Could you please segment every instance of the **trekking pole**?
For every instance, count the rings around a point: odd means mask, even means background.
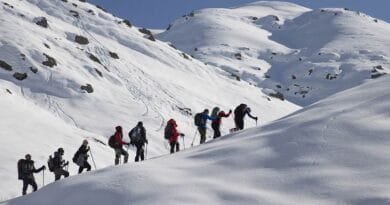
[[[89,152],[90,151],[92,162],[93,160],[94,167],[96,171],[96,168],[97,170],[96,165],[92,152],[90,148]]]
[[[148,144],[146,144],[145,149],[145,159],[147,159],[147,152],[148,154],[147,150]]]
[[[44,178],[42,178],[43,184],[42,182],[43,185],[41,186],[45,186],[45,173],[44,175],[45,170],[43,168],[43,173],[42,171],[43,175],[42,177]]]
[[[196,130],[193,140],[192,139],[191,147],[193,147],[195,139],[197,135],[198,131]]]
[[[184,136],[180,136],[182,137],[184,150],[185,150],[185,143]]]

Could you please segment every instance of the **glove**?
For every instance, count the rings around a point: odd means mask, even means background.
[[[148,140],[146,139],[145,143],[148,144]]]
[[[258,119],[258,117],[255,117],[256,122]]]
[[[68,160],[65,164],[66,167],[69,163],[69,162]]]
[[[44,164],[41,168],[41,169],[46,170],[46,166]]]
[[[181,134],[180,132],[180,136],[183,137],[186,135],[182,133]]]
[[[232,110],[230,108],[229,113],[232,113]]]
[[[124,143],[128,146],[130,146],[130,143]]]

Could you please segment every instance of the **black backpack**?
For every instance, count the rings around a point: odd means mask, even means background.
[[[240,104],[239,106],[235,108],[234,113],[235,116],[242,117],[245,109],[246,109],[247,105],[245,104]]]
[[[194,118],[194,124],[199,127],[199,126],[203,126],[204,124],[202,117],[203,113],[197,113]]]
[[[115,148],[116,146],[115,139],[115,135],[113,135],[109,138],[108,143],[108,144],[111,148]]]
[[[20,159],[20,161],[19,159],[17,163],[18,175],[18,179],[21,180],[23,179],[23,167],[24,159]]]
[[[54,159],[50,154],[47,164],[48,162],[48,167],[50,172],[53,172],[55,168]]]
[[[72,159],[73,162],[77,164],[78,162],[79,156],[80,154],[78,150],[74,155]]]
[[[164,133],[164,138],[167,140],[169,140],[172,135],[172,124],[170,123],[168,123],[165,128]]]
[[[133,144],[135,144],[141,142],[142,138],[141,140],[141,134],[142,130],[141,129],[143,128],[137,127],[133,128],[128,134],[130,139],[130,143]]]

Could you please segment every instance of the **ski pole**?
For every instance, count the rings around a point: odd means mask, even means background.
[[[180,136],[182,137],[184,150],[187,149],[185,147],[185,143],[184,136]]]
[[[96,165],[92,152],[90,148],[89,152],[90,151],[92,162],[93,160],[94,167],[96,171],[96,168],[97,170]]]
[[[191,147],[193,147],[195,139],[197,135],[198,131],[196,129],[194,137],[191,144]]]
[[[147,155],[148,151],[147,152],[148,148],[147,150],[148,144],[146,144],[145,149],[145,159],[147,159]]]
[[[45,172],[44,168],[42,174],[43,174],[42,178],[43,177],[42,179],[43,183],[42,182],[43,185],[41,186],[45,186],[45,177],[44,170]]]

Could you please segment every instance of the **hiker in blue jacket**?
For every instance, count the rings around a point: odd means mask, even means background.
[[[210,110],[206,109],[201,113],[199,113],[200,115],[200,120],[197,124],[198,130],[200,134],[200,144],[201,144],[205,143],[206,139],[207,125],[207,120],[213,121],[214,119],[214,118],[209,116],[209,111]]]

